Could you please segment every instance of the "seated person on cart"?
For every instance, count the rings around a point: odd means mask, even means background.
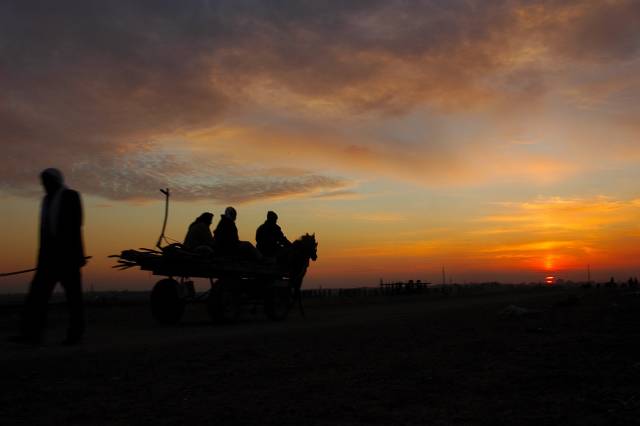
[[[224,214],[222,214],[219,223],[214,231],[213,240],[213,246],[216,255],[223,256],[232,256],[247,259],[256,260],[260,258],[260,255],[255,248],[250,242],[239,240],[238,232],[235,221],[237,215],[236,210],[232,207],[227,207]]]
[[[277,223],[278,217],[276,213],[272,211],[268,211],[266,222],[259,226],[256,232],[256,247],[261,254],[266,257],[275,257],[282,249],[290,246],[291,242],[286,237]]]
[[[183,244],[186,249],[192,251],[199,251],[212,252],[213,250],[214,240],[210,228],[211,223],[212,225],[213,213],[205,212],[200,215],[194,222],[190,224],[188,231]]]

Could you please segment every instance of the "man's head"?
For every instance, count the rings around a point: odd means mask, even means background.
[[[198,222],[204,223],[208,225],[211,225],[212,221],[214,215],[212,213],[208,212],[205,212],[201,214],[196,220]]]
[[[233,221],[235,221],[237,215],[236,210],[232,207],[230,206],[225,209],[225,211],[224,216],[232,220]]]
[[[277,214],[276,213],[272,211],[268,211],[267,216],[267,221],[270,222],[276,223],[278,218]]]
[[[47,194],[52,194],[64,186],[64,179],[62,174],[59,169],[51,168],[46,168],[40,175],[42,184]]]

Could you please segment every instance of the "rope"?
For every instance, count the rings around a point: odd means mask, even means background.
[[[25,273],[37,271],[38,268],[31,268],[33,269],[28,269],[24,270],[11,272],[7,273],[2,273],[0,274],[0,278],[10,276],[17,275]],[[85,260],[88,260],[92,258],[91,256],[87,256],[86,255]]]
[[[13,272],[5,273],[0,274],[0,277],[5,277],[9,276],[22,274],[25,273],[32,272],[37,270],[37,268],[34,268],[30,269],[18,271]]]
[[[181,245],[181,242],[165,235],[163,238],[164,238],[165,242],[169,243],[167,244],[176,243],[180,243]]]

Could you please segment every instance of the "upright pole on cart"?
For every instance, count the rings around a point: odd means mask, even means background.
[[[169,202],[170,192],[169,188],[165,188],[167,189],[159,189],[161,190],[159,191],[165,195],[165,211],[163,224],[161,233],[156,244],[156,248],[162,249],[161,245],[162,241],[165,237],[165,232],[168,218],[169,206]]]

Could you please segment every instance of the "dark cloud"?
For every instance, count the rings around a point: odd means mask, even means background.
[[[0,132],[5,160],[0,173],[0,186],[19,193],[43,167],[55,164],[78,175],[89,191],[117,199],[122,190],[137,197],[166,180],[157,167],[183,168],[168,175],[185,177],[194,170],[179,162],[161,163],[136,174],[124,165],[136,150],[152,149],[156,141],[220,123],[257,101],[259,87],[274,87],[276,97],[294,96],[306,103],[328,104],[352,114],[401,114],[420,104],[443,110],[462,109],[489,102],[529,102],[546,91],[544,68],[520,69],[514,59],[528,42],[539,42],[553,55],[592,62],[626,60],[638,54],[638,2],[542,1],[359,1],[171,1],[39,1],[17,0],[0,3]],[[301,177],[263,175],[241,180],[218,172],[209,182],[186,191],[194,196],[230,197],[241,192],[245,199],[305,192],[323,186],[339,186],[341,181],[312,174]],[[91,176],[98,169],[100,178]]]
[[[559,52],[575,59],[597,62],[610,61],[624,61],[637,58],[640,50],[640,2],[633,0],[624,0],[612,2],[601,1],[595,2],[581,2],[582,8],[577,10],[563,22],[558,22],[558,28],[555,28],[551,40]]]
[[[156,193],[159,188],[171,187],[176,199],[185,201],[206,199],[228,202],[242,202],[338,191],[349,185],[348,181],[341,178],[324,176],[305,172],[301,170],[295,171],[287,170],[282,173],[272,170],[257,170],[246,167],[163,151],[151,146],[142,145],[137,152],[115,157],[109,154],[103,154],[77,161],[65,172],[66,180],[71,186],[84,192],[97,195],[114,200],[143,200]],[[23,171],[24,180],[35,187],[39,170],[27,169]],[[23,188],[4,187],[7,192],[20,193]]]

